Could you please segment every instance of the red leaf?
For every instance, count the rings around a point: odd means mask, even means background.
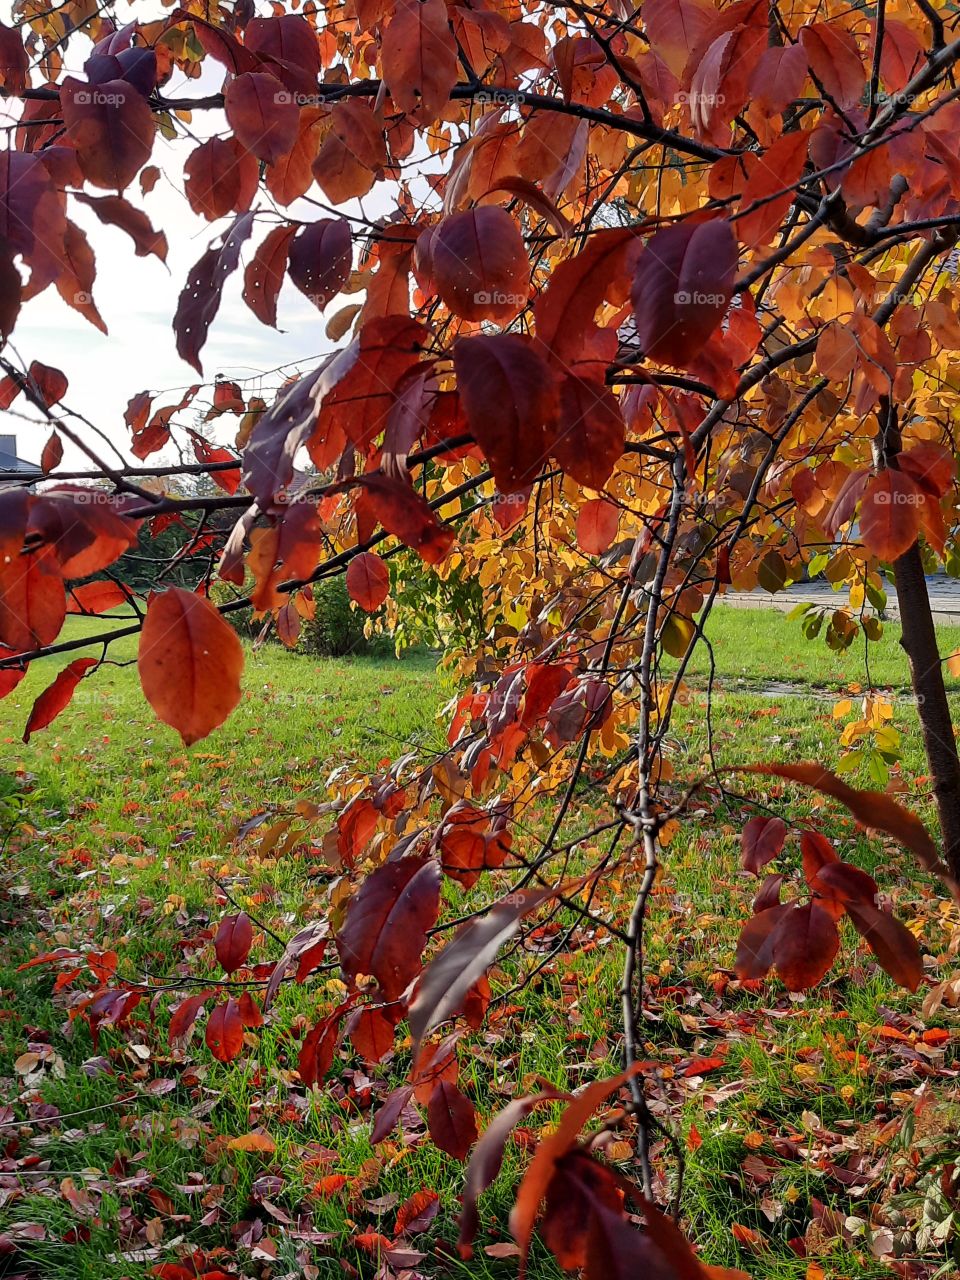
[[[413,1194],[401,1207],[398,1211],[394,1228],[394,1236],[413,1235],[425,1231],[439,1211],[439,1197],[436,1192],[429,1190],[421,1190]]]
[[[530,263],[516,220],[504,209],[492,204],[446,216],[438,225],[423,232],[416,243],[415,266],[425,292],[436,292],[454,314],[469,320],[492,320],[502,323],[512,319],[527,303],[529,291]]]
[[[150,156],[154,137],[153,115],[145,98],[124,80],[112,80],[96,85],[87,84],[73,77],[66,77],[60,87],[60,100],[67,137],[76,150],[78,163],[85,178],[94,186],[123,192]]]
[[[742,867],[756,876],[762,867],[777,857],[783,847],[787,831],[786,825],[780,818],[759,816],[748,820],[741,835]]]
[[[737,245],[729,222],[717,219],[696,224],[682,223],[657,232],[646,245],[638,261],[631,293],[640,345],[649,360],[684,367],[694,360],[720,323],[731,300],[737,265]]]
[[[501,1170],[507,1140],[515,1126],[532,1110],[543,1102],[560,1098],[569,1099],[570,1095],[551,1090],[539,1094],[515,1099],[493,1117],[474,1148],[466,1173],[458,1243],[461,1256],[470,1258],[470,1243],[475,1237],[479,1224],[477,1202],[480,1194],[492,1184]]]
[[[211,471],[210,476],[216,485],[230,495],[235,493],[240,483],[240,469],[239,462],[232,453],[225,449],[215,447],[192,431],[191,437],[196,458],[201,463],[212,464],[236,463],[236,466]],[[219,383],[215,395],[214,404],[217,408],[217,398],[223,395],[223,388],[229,396],[229,389],[233,384]]]
[[[354,865],[372,838],[377,828],[379,818],[378,811],[371,800],[363,796],[357,796],[347,804],[337,819],[337,850],[343,860],[350,866]]]
[[[42,451],[40,465],[44,474],[48,474],[58,467],[63,457],[63,446],[61,438],[57,432],[53,431],[49,437]]]
[[[825,896],[834,898],[845,905],[863,903],[874,906],[879,890],[876,881],[868,874],[852,864],[837,861],[827,863],[821,867],[813,881],[811,887]]]
[[[601,491],[609,479],[617,462],[624,453],[625,425],[619,403],[611,390],[602,383],[567,373],[560,381],[559,412],[555,428],[547,431],[547,444],[550,452],[565,473],[586,487]]]
[[[556,375],[527,337],[517,334],[499,334],[457,339],[453,351],[458,388],[469,428],[489,462],[501,494],[518,493],[534,481],[549,453],[544,432],[554,424],[558,410]]]
[[[298,1059],[298,1072],[302,1081],[308,1088],[322,1081],[332,1065],[340,1037],[342,1016],[349,1006],[349,1001],[339,1006],[330,1014],[315,1025],[306,1035]]]
[[[184,190],[191,208],[211,222],[232,213],[242,213],[249,209],[258,186],[259,168],[255,157],[233,137],[226,139],[212,138],[203,143],[190,154],[184,166]]]
[[[317,77],[322,67],[316,30],[304,17],[294,14],[282,14],[266,18],[254,18],[247,23],[244,32],[245,50],[255,52],[267,65],[276,67],[278,76],[292,89],[303,91],[316,88]]]
[[[590,340],[597,330],[594,320],[595,313],[604,300],[621,303],[628,294],[629,273],[642,244],[637,231],[631,227],[604,229],[591,236],[588,245],[575,256],[565,260],[554,268],[547,286],[538,297],[534,307],[537,340],[547,349],[552,359],[565,370],[576,366],[592,348]]]
[[[81,487],[64,485],[44,490],[31,504],[26,534],[30,546],[48,548],[56,557],[61,575],[67,579],[86,577],[107,567],[136,543],[139,522],[129,519],[123,512],[131,505],[139,505],[139,500],[120,497]]]
[[[65,708],[70,702],[80,681],[87,670],[97,665],[97,658],[80,658],[72,661],[37,698],[30,713],[23,737],[23,742],[29,742],[32,733],[49,725]]]
[[[412,1086],[402,1086],[390,1093],[377,1113],[371,1131],[370,1142],[375,1145],[386,1140],[394,1129],[404,1109],[412,1098],[414,1091]]]
[[[168,1031],[168,1040],[170,1044],[187,1034],[194,1024],[201,1008],[207,999],[211,997],[212,992],[206,991],[182,999],[172,1014]]]
[[[435,923],[438,914],[441,876],[440,866],[433,858],[412,856],[383,864],[366,879],[348,906],[343,926],[335,939],[345,974],[354,979],[361,975],[374,975],[386,1000],[398,1000],[421,969],[428,929]]]
[[[939,875],[942,871],[936,846],[920,819],[902,806],[886,793],[853,789],[834,774],[813,763],[786,765],[764,763],[741,767],[743,771],[782,777],[831,796],[844,804],[861,825],[869,829],[881,830],[892,836],[914,853],[925,868]]]
[[[244,1028],[254,1028],[262,1026],[264,1021],[262,1014],[254,998],[249,991],[245,991],[240,995],[239,1006],[239,1012]]]
[[[521,1250],[521,1268],[525,1268],[537,1214],[555,1173],[558,1162],[572,1150],[583,1127],[600,1105],[604,1102],[641,1068],[637,1063],[632,1069],[612,1078],[594,1081],[568,1102],[553,1132],[541,1140],[525,1173],[517,1193],[510,1220],[511,1230]]]
[[[363,196],[369,191],[387,163],[386,145],[381,113],[366,103],[347,100],[335,104],[330,113],[330,125],[311,168],[313,175],[329,200],[336,205],[353,198]]]
[[[776,969],[787,988],[792,991],[805,990],[818,984],[829,969],[839,949],[839,935],[833,917],[815,901],[800,905],[792,904],[784,908],[772,940],[773,958]]]
[[[293,96],[275,76],[262,72],[246,72],[228,83],[224,96],[226,117],[239,143],[255,156],[269,164],[274,164],[291,150],[297,138],[299,119],[299,110]]]
[[[226,1063],[233,1061],[243,1049],[243,1023],[237,1001],[229,997],[226,1001],[214,1007],[208,1019],[205,1032],[205,1041],[213,1056],[219,1061]]]
[[[385,530],[416,551],[426,563],[433,565],[441,563],[446,557],[454,541],[454,530],[438,521],[427,501],[407,483],[378,472],[370,472],[359,479],[364,494],[374,518]]]
[[[407,316],[390,316],[365,322],[352,348],[356,352],[348,377],[332,386],[325,396],[316,429],[308,445],[316,466],[323,466],[317,451],[334,429],[342,442],[344,432],[349,440],[364,450],[385,430],[390,412],[396,401],[400,383],[420,361],[420,357],[429,340],[429,332],[421,325]]]
[[[240,677],[243,667],[243,650],[237,635],[208,600],[176,586],[150,600],[140,637],[138,667],[144,693],[160,720],[176,729],[187,746],[206,736],[226,719],[241,698]]]
[[[738,942],[734,965],[737,977],[742,980],[756,980],[766,976],[773,964],[773,943],[776,929],[786,912],[791,909],[790,904],[777,904],[758,911],[742,928]]]
[[[584,503],[579,510],[576,522],[576,541],[581,550],[588,555],[600,555],[610,547],[616,538],[619,525],[619,508],[614,504],[604,499],[596,499]]]
[[[227,974],[231,974],[245,964],[253,942],[253,928],[251,920],[244,911],[239,914],[225,917],[221,921],[214,939],[214,948],[218,962]]]
[[[800,42],[807,56],[812,74],[836,105],[843,109],[854,107],[859,103],[866,81],[866,72],[853,34],[839,23],[817,23],[802,27],[799,34]]]
[[[801,847],[804,876],[809,886],[813,886],[819,872],[826,865],[838,862],[839,859],[830,841],[819,833],[811,831],[803,831],[801,835]]]
[[[398,109],[403,112],[414,113],[425,123],[435,118],[446,104],[457,79],[457,49],[444,0],[400,0],[382,36],[381,61],[383,79]]]
[[[315,432],[318,410],[332,390],[354,368],[359,354],[359,342],[354,341],[350,346],[329,356],[313,371],[284,389],[269,410],[262,414],[253,429],[244,453],[243,482],[264,509],[272,505],[275,497],[288,489],[293,478],[295,455]],[[340,431],[341,448],[345,437]]]
[[[300,231],[290,245],[288,274],[292,282],[319,310],[323,310],[341,290],[350,273],[352,262],[352,240],[349,223],[343,218],[318,220]]]
[[[954,454],[943,446],[928,442],[921,442],[898,454],[896,459],[900,470],[908,473],[927,492],[938,498],[945,497],[953,485],[956,475],[956,460]]]
[[[48,548],[24,554],[27,523],[34,501],[33,496],[20,488],[0,492],[0,643],[17,652],[26,652],[52,643],[62,627],[66,609],[65,592],[53,551]]]
[[[866,485],[861,502],[860,531],[863,542],[869,551],[883,560],[895,560],[909,549],[917,539],[921,517],[921,507],[928,499],[920,485],[909,474],[887,468],[871,478]]]
[[[801,129],[778,138],[765,152],[761,152],[752,169],[740,200],[740,207],[745,209],[759,201],[763,202],[759,207],[735,219],[736,234],[742,243],[754,249],[769,245],[776,234],[782,219],[794,198],[792,187],[799,179],[806,159],[809,136]]]
[[[472,1103],[456,1085],[441,1078],[436,1084],[431,1095],[427,1109],[428,1129],[433,1142],[442,1150],[456,1159],[463,1160],[478,1137],[475,1109]]]
[[[32,361],[29,370],[29,379],[45,406],[50,407],[62,400],[68,390],[68,382],[66,376],[58,369],[45,365],[38,361]]]
[[[371,552],[364,552],[354,558],[348,567],[346,575],[346,584],[350,597],[366,612],[375,613],[383,604],[389,593],[390,584],[387,566],[379,556]]]
[[[884,20],[880,28],[874,23],[873,39],[883,39],[880,54],[880,72],[885,87],[890,94],[895,94],[904,89],[911,78],[924,62],[924,47],[914,30],[904,22],[892,18]]]
[[[19,684],[27,673],[29,663],[21,666],[0,667],[0,700],[8,696]],[[12,651],[0,645],[0,660],[9,659],[15,656]]]
[[[9,251],[5,249],[0,251],[0,340],[5,341],[12,334],[20,311],[22,296],[22,283],[20,274]],[[4,382],[10,381],[4,378]]]
[[[24,45],[20,30],[0,24],[0,83],[5,89],[8,96],[19,97],[30,84],[30,58]]]
[[[395,1034],[395,1026],[382,1010],[374,1008],[363,1008],[355,1011],[351,1017],[348,1033],[357,1051],[365,1061],[379,1063],[394,1048]]]
[[[923,978],[923,964],[917,940],[909,929],[888,912],[881,910],[871,903],[858,901],[846,903],[847,913],[854,925],[878,960],[882,968],[900,985],[914,992],[918,988]]]
[[[720,32],[704,51],[693,72],[689,95],[691,123],[699,136],[723,146],[728,145],[730,137],[729,124],[747,102],[750,77],[767,45],[767,33],[765,24],[741,22]],[[690,61],[695,62],[698,56],[695,52]]]
[[[136,256],[156,256],[162,261],[166,261],[168,247],[165,233],[154,229],[146,214],[119,196],[95,197],[82,192],[74,192],[73,198],[80,201],[93,211],[102,224],[114,226],[126,233],[133,240]]]

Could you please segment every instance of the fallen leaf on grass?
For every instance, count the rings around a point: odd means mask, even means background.
[[[231,1139],[227,1145],[230,1150],[272,1155],[276,1150],[276,1144],[270,1135],[258,1131],[254,1131]]]

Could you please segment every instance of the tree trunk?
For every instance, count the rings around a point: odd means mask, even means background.
[[[955,878],[960,880],[960,760],[943,678],[941,658],[938,649],[919,545],[915,544],[893,564],[902,627],[901,644],[908,656],[923,738],[942,835],[944,860]]]
[[[943,842],[943,860],[954,879],[960,881],[960,759],[944,682],[919,542],[914,542],[911,548],[893,563],[901,623],[901,644],[909,659],[913,689],[917,699],[918,713]],[[876,466],[898,468],[897,458],[902,442],[896,407],[888,397],[882,397],[878,414],[878,431],[873,443],[874,458]]]

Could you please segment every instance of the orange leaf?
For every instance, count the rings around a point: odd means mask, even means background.
[[[138,668],[144,693],[160,720],[178,730],[185,744],[193,744],[223,723],[240,699],[240,677],[243,667],[243,650],[236,634],[209,601],[181,588],[172,588],[150,600],[140,638]]]

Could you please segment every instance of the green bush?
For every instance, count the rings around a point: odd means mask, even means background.
[[[365,624],[369,615],[352,607],[343,575],[315,583],[313,590],[316,607],[315,617],[304,621],[300,644],[309,652],[324,656],[336,657],[370,652],[371,645],[364,633]]]
[[[223,615],[225,621],[244,639],[251,641],[256,639],[263,627],[263,619],[254,620],[252,607],[234,610]],[[210,582],[209,597],[211,602],[219,608],[244,596],[253,585],[252,576],[248,576],[248,581],[242,589],[216,578]]]

